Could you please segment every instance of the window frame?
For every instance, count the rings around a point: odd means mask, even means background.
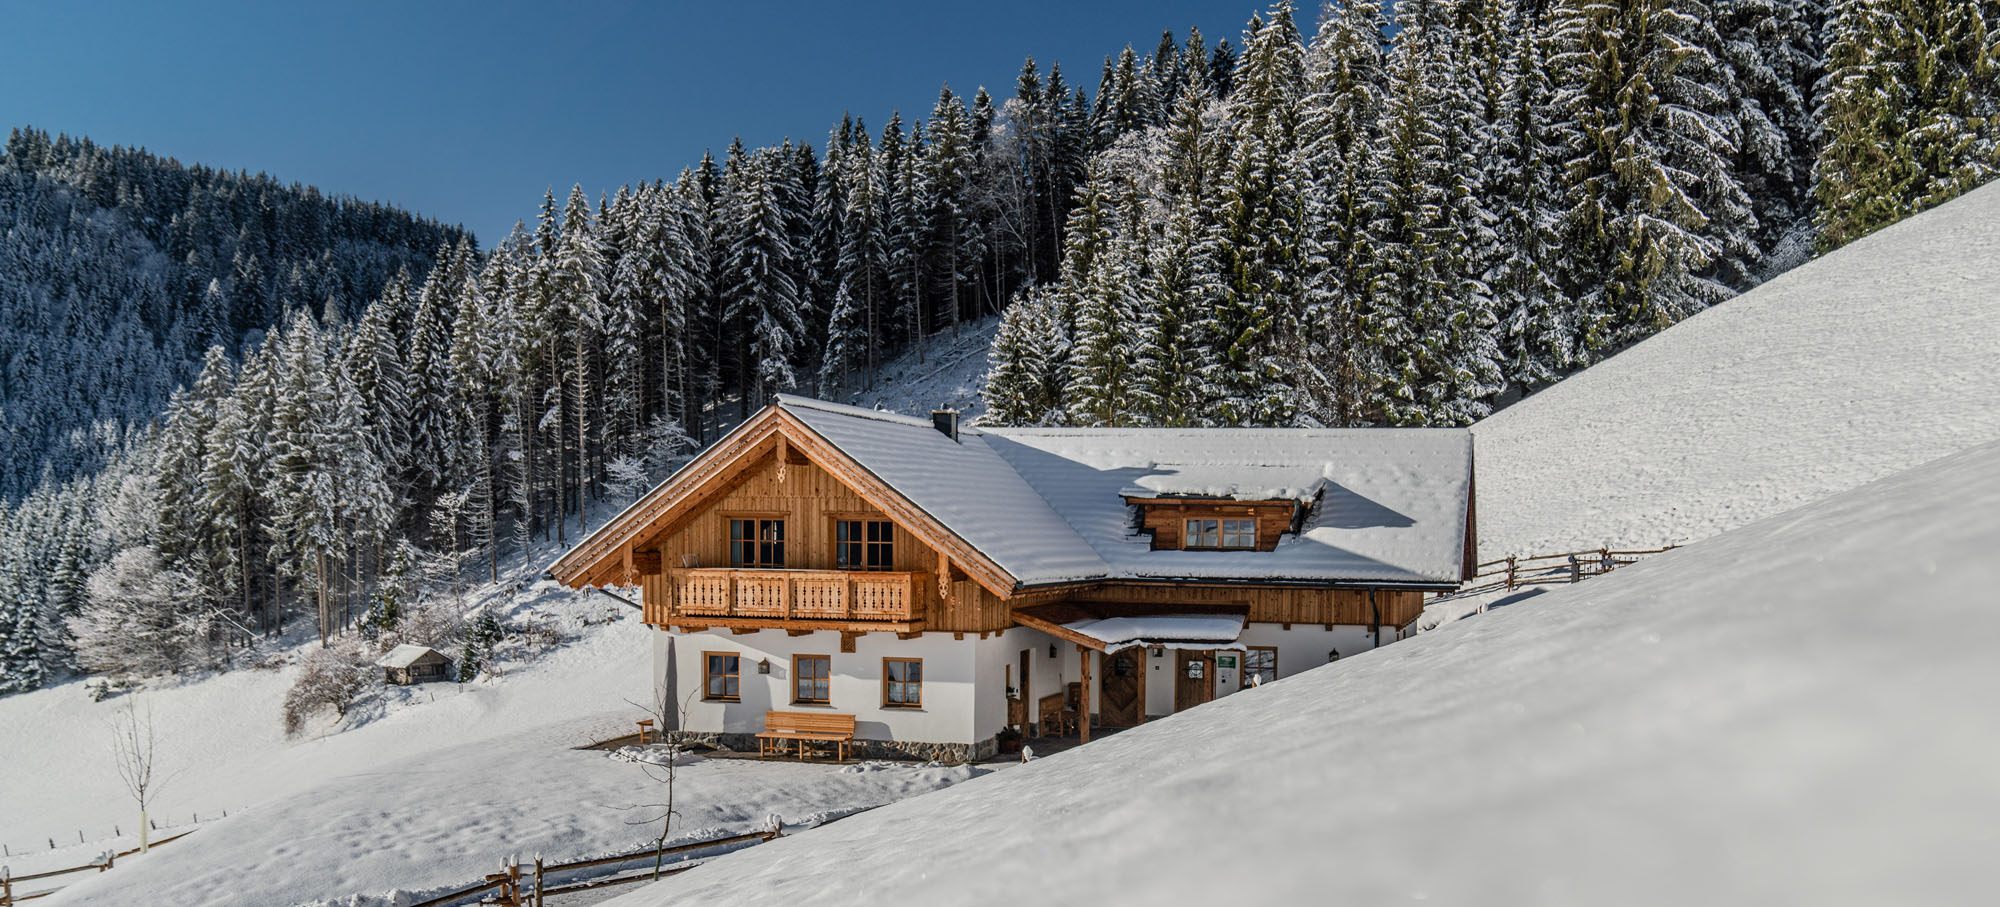
[[[1278,646],[1246,646],[1242,670],[1239,685],[1245,687],[1252,686],[1250,679],[1252,671],[1249,661],[1250,654],[1256,652],[1270,652],[1269,679],[1263,683],[1274,682],[1279,677],[1278,666]],[[1262,669],[1258,669],[1258,673],[1262,674]]]
[[[702,700],[706,702],[741,702],[742,674],[742,656],[741,652],[703,651],[702,656],[703,677],[702,686]],[[735,678],[738,692],[732,696],[726,692],[727,684],[726,679],[724,685],[724,693],[717,695],[712,692],[712,678]],[[717,673],[712,670],[714,658],[729,658],[735,660],[735,671],[731,673]]]
[[[882,709],[908,709],[919,710],[923,708],[923,658],[894,656],[883,658],[882,671]],[[890,667],[891,663],[903,663],[916,665],[916,680],[892,680]],[[916,696],[916,702],[895,702],[891,700],[891,688],[899,685],[907,690],[914,689]]]
[[[737,569],[786,569],[787,513],[726,513],[721,515],[726,522],[725,535],[727,544],[729,567]],[[739,558],[739,544],[756,558],[754,562],[747,562]],[[748,524],[750,535],[741,539],[737,536],[738,524]],[[766,529],[775,526],[776,538],[765,538]],[[774,554],[775,561],[767,560],[767,556]]]
[[[792,669],[793,705],[831,705],[831,656],[820,654],[793,654],[792,659]],[[817,678],[817,686],[823,686],[825,690],[825,698],[800,698],[800,684],[807,676],[801,669],[802,663],[807,661],[817,661],[823,663],[826,672]]]
[[[843,515],[833,515],[830,537],[833,541],[833,565],[835,569],[859,572],[893,572],[897,530],[893,521],[874,515]],[[858,525],[859,538],[843,539],[842,534],[845,523]],[[854,563],[843,563],[845,552],[851,545],[858,558]],[[879,539],[871,537],[879,530],[887,537]],[[876,563],[877,552],[881,555]]]
[[[1182,549],[1187,550],[1256,550],[1258,546],[1258,518],[1254,515],[1237,517],[1215,514],[1210,515],[1182,517]],[[1204,524],[1213,524],[1213,530],[1195,528]],[[1242,543],[1236,544],[1228,543],[1233,538]],[[1235,523],[1237,528],[1228,528]]]

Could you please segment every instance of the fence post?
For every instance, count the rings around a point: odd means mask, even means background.
[[[544,861],[542,855],[538,854],[535,859],[534,890],[533,907],[544,907]]]
[[[1602,547],[1599,549],[1600,559],[1600,573],[1610,573],[1614,566],[1609,553],[1608,548]]]
[[[1579,583],[1582,577],[1581,568],[1581,561],[1575,554],[1567,555],[1572,576],[1571,583]]]
[[[1510,555],[1507,559],[1506,586],[1507,590],[1511,592],[1516,588],[1517,572],[1517,567],[1516,556]]]
[[[11,868],[6,866],[0,866],[0,907],[4,907],[13,903],[11,887]]]

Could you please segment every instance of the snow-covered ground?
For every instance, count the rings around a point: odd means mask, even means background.
[[[835,402],[923,417],[940,407],[956,408],[970,425],[986,409],[981,394],[985,384],[984,376],[989,369],[988,352],[1000,321],[996,317],[962,325],[957,339],[948,331],[930,338],[921,358],[913,351],[884,363],[872,390],[858,390],[839,397]]]
[[[152,812],[164,824],[186,825],[199,812],[200,831],[145,856],[123,857],[111,873],[68,875],[49,882],[67,886],[45,904],[284,904],[365,897],[363,903],[391,903],[392,892],[454,887],[477,879],[508,854],[574,859],[635,849],[658,832],[648,805],[661,800],[660,786],[633,762],[581,746],[631,733],[648,697],[651,644],[635,610],[599,593],[576,594],[543,580],[512,594],[510,583],[480,591],[501,613],[560,630],[564,641],[534,654],[513,648],[498,678],[375,689],[344,721],[324,715],[297,739],[282,734],[281,705],[307,641],[284,667],[151,682],[139,691],[93,703],[80,680],[0,701],[0,837],[13,853],[0,861],[18,874],[87,863],[104,850],[134,846],[135,808],[119,783],[110,755],[110,718],[132,703],[152,715],[167,783]],[[676,839],[760,829],[771,816],[803,824],[956,783],[976,773],[964,767],[870,764],[844,767],[704,759],[683,768],[676,786]]]
[[[2000,182],[1837,250],[1675,326],[1476,425],[1481,559],[1611,546],[1645,548],[1704,538],[2000,436]]]
[[[1027,765],[724,858],[612,901],[620,907],[675,904],[1018,903],[1200,903],[1233,901],[1466,904],[1966,904],[1991,902],[1987,867],[2000,830],[2000,715],[1990,696],[2000,685],[2000,610],[1993,607],[2000,563],[2000,444],[1996,442],[1423,636],[1253,689]]]

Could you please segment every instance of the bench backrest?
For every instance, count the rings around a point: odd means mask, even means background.
[[[852,714],[813,712],[767,711],[767,729],[776,732],[824,733],[829,734],[853,734],[856,726],[856,716]]]

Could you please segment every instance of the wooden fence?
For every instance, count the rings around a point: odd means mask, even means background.
[[[575,876],[581,870],[597,869],[733,845],[761,843],[783,836],[782,828],[773,828],[763,831],[687,843],[664,848],[647,848],[623,854],[549,865],[538,857],[532,867],[524,867],[514,860],[504,861],[500,870],[469,886],[436,896],[411,907],[447,907],[490,892],[492,896],[479,899],[478,903],[506,905],[510,907],[542,907],[544,898],[614,885],[651,880],[655,874],[649,871],[637,874],[558,883],[550,877],[561,875]],[[701,863],[687,861],[659,870],[660,877],[688,871]]]
[[[0,907],[9,907],[20,902],[48,896],[60,890],[61,886],[18,895],[13,888],[16,884],[87,871],[105,872],[115,867],[115,859],[137,854],[140,850],[136,847],[125,851],[108,852],[98,860],[84,865],[17,876],[13,876],[7,867],[0,866]],[[196,829],[192,829],[150,843],[148,847],[158,847],[193,833]]]
[[[1532,585],[1577,583],[1586,578],[1607,573],[1647,556],[1671,550],[1679,546],[1669,545],[1660,548],[1616,550],[1604,548],[1522,557],[1512,556],[1479,564],[1474,577],[1458,590],[1438,596],[1432,600],[1461,597],[1501,589],[1510,591]]]

